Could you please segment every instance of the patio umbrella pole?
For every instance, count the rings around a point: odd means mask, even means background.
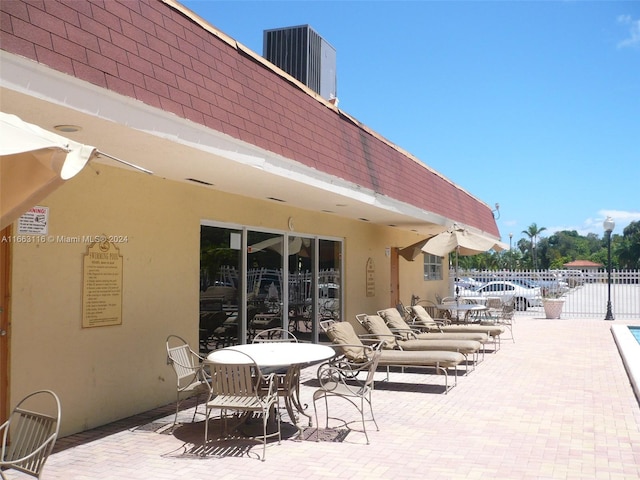
[[[459,305],[459,286],[457,282],[458,272],[458,270],[459,246],[456,246],[455,255],[455,267],[454,280],[454,284],[456,307],[460,306]],[[457,307],[456,310],[456,320],[459,324],[459,311]]]
[[[130,167],[151,175],[153,174],[153,172],[149,170],[144,168],[128,162],[113,156],[105,153],[101,151],[97,151],[98,155],[101,156],[106,157],[118,162],[126,165]]]

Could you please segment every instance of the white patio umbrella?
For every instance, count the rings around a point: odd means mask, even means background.
[[[428,238],[419,241],[413,244],[403,248],[399,249],[398,254],[404,258],[408,261],[413,261],[418,255],[422,253],[422,249],[428,241]]]
[[[284,237],[280,236],[277,236],[249,246],[249,253],[253,253],[267,249],[273,250],[281,255],[283,254],[283,241]],[[289,255],[297,254],[306,246],[301,237],[294,237],[289,240]]]
[[[22,121],[18,116],[0,112],[0,228],[7,226],[61,185],[66,180],[76,175],[97,152],[96,148],[78,143],[29,123]]]
[[[443,257],[455,251],[456,255],[455,266],[455,275],[456,279],[458,275],[458,255],[468,256],[474,255],[491,250],[500,251],[507,249],[508,245],[486,236],[472,232],[466,229],[462,229],[455,226],[453,228],[437,235],[428,240],[422,248],[424,252]],[[456,287],[456,299],[458,292]]]
[[[491,250],[500,251],[509,248],[506,244],[486,236],[474,233],[466,229],[455,227],[432,237],[426,243],[421,249],[425,252],[440,256],[444,256],[453,251],[464,256],[474,255]]]

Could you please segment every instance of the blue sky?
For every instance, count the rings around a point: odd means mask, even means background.
[[[640,220],[640,2],[628,1],[264,1],[183,0],[183,4],[234,39],[262,55],[263,30],[308,24],[336,49],[339,107],[490,205],[501,204],[498,225],[504,242],[512,232],[514,245],[532,222],[547,229],[543,236],[559,230],[575,230],[584,235],[590,232],[602,236],[602,222],[608,214],[616,221],[615,235],[631,222]]]

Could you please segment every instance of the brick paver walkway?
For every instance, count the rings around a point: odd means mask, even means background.
[[[204,460],[197,455],[203,426],[201,417],[189,425],[192,409],[181,413],[186,424],[169,435],[161,429],[171,418],[172,405],[144,415],[59,440],[56,453],[50,458],[43,473],[43,480],[128,479],[186,479],[195,480],[280,479],[285,478],[318,479],[634,479],[640,478],[640,410],[609,329],[612,323],[599,320],[548,320],[518,317],[515,329],[516,343],[504,339],[501,351],[489,355],[471,374],[458,379],[458,386],[445,395],[439,392],[443,378],[421,372],[391,374],[391,382],[377,382],[373,403],[380,431],[370,428],[371,445],[366,445],[362,434],[352,430],[342,442],[288,441],[268,444],[266,462],[260,462],[261,445],[247,450],[243,443],[224,444]],[[332,401],[331,414],[343,418],[358,419],[357,412],[348,403]],[[315,368],[304,370],[302,397],[307,402],[311,397]],[[8,472],[9,479],[23,477]]]

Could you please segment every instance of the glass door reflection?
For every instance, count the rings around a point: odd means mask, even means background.
[[[313,292],[317,283],[313,270],[314,258],[314,239],[305,237],[289,236],[288,245],[288,321],[289,329],[298,339],[312,340],[313,327],[316,311]]]
[[[284,235],[280,234],[252,231],[247,231],[247,270],[246,287],[247,309],[247,330],[249,343],[258,331],[274,328],[283,328],[283,309],[284,305],[282,276],[283,266]]]
[[[202,225],[201,229],[200,242],[200,301],[199,340],[201,353],[207,353],[214,349],[238,343],[241,313],[240,296],[244,283],[242,277],[239,273],[242,260],[242,251],[241,246],[242,232],[238,230]]]

